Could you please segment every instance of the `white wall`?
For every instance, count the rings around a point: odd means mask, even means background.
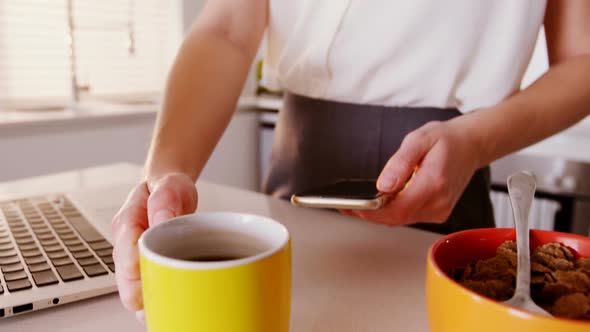
[[[547,46],[546,43],[544,29],[542,28],[539,33],[537,41],[532,57],[531,61],[524,76],[522,83],[523,88],[528,86],[548,70]]]
[[[97,119],[55,124],[48,123],[21,125],[5,128],[0,131],[0,181],[7,181],[27,177],[123,161],[143,164],[147,153],[156,114],[144,114],[139,116],[125,117],[118,119]],[[258,150],[257,113],[250,111],[241,111],[236,113],[200,178],[216,182],[253,190],[258,189]]]
[[[185,30],[190,26],[194,19],[205,4],[206,0],[182,0],[183,19],[183,23]]]
[[[5,181],[20,178],[69,170],[120,161],[140,163],[144,160],[149,142],[154,116],[143,116],[130,119],[114,120],[92,120],[63,122],[58,124],[45,123],[16,125],[2,129],[0,133],[0,181]]]
[[[255,191],[259,189],[259,166],[258,162],[259,146],[259,136],[258,131],[259,125],[257,112],[252,110],[245,110],[235,114],[228,128],[225,132],[203,172],[201,178],[218,183],[231,185],[245,189]]]

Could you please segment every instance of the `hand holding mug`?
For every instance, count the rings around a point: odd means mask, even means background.
[[[123,305],[129,310],[138,311],[143,309],[143,302],[139,264],[139,254],[137,242],[142,233],[148,228],[175,217],[194,212],[197,205],[197,192],[193,180],[187,175],[180,173],[172,173],[161,177],[142,182],[134,188],[121,208],[114,218],[112,224],[114,243],[113,256],[117,271],[116,275],[119,292]]]

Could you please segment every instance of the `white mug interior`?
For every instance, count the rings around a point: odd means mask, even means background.
[[[147,230],[140,238],[138,243],[141,254],[148,259],[161,265],[185,269],[216,269],[237,266],[259,260],[271,255],[282,248],[288,243],[289,237],[287,229],[281,224],[269,218],[247,214],[227,212],[199,212],[194,214],[175,218]],[[222,260],[198,260],[204,258],[231,257],[234,259]]]

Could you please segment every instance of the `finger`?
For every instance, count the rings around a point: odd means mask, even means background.
[[[441,192],[433,180],[428,169],[422,169],[417,172],[413,181],[404,191],[400,193],[397,199],[392,201],[388,208],[396,218],[398,223],[404,224],[408,224],[425,221],[418,218],[431,213],[431,211],[428,211],[429,203],[436,199],[436,196]]]
[[[137,244],[139,238],[146,229],[135,223],[126,223],[121,226],[116,236],[115,243],[115,248],[113,252],[113,257],[117,271],[116,276],[120,297],[123,304],[128,310],[136,311],[143,308],[143,301],[141,287],[139,261],[139,252]]]
[[[142,325],[145,325],[145,314],[144,310],[140,310],[135,312],[136,318]]]
[[[148,209],[148,217],[149,225],[153,226],[170,219],[181,215],[194,212],[196,208],[197,200],[197,193],[193,182],[188,176],[182,175],[171,175],[158,180],[153,186],[147,205]]]
[[[378,223],[380,224],[393,225],[397,224],[397,222],[394,222],[395,218],[391,206],[393,200],[405,190],[405,187],[399,191],[394,194],[388,194],[389,198],[384,205],[379,208],[375,210],[357,210],[352,212],[358,217],[367,221]],[[410,181],[408,179],[407,185]]]
[[[430,187],[430,181],[426,171],[421,169],[416,174],[412,182],[404,190],[397,194],[396,198],[389,201],[389,203],[382,208],[377,210],[367,211],[359,211],[360,217],[366,220],[388,225],[402,225],[414,223],[419,221],[416,217],[416,213],[425,207],[428,202],[431,201],[433,194],[433,188]]]
[[[438,180],[433,180],[432,187],[431,189],[433,193],[430,200],[428,200],[424,206],[416,211],[414,218],[417,222],[440,223],[446,222],[452,212],[458,198],[453,195],[451,190],[448,185],[444,185],[444,181]]]
[[[181,214],[173,212],[170,210],[164,208],[155,212],[150,220],[150,224],[152,227],[168,220],[172,219]]]
[[[122,303],[125,308],[130,311],[135,311],[139,310],[143,308],[143,300],[142,287],[141,280],[127,281],[123,281],[116,273],[116,277],[118,288],[119,296]]]
[[[427,156],[423,160],[420,171],[423,172],[422,176],[427,180],[430,193],[430,198],[423,208],[419,209],[415,215],[415,222],[428,222],[441,223],[446,221],[451,213],[453,208],[464,189],[461,185],[456,182],[461,183],[458,176],[449,176],[452,165],[449,158],[450,154],[450,148],[443,142],[439,142],[431,150]]]
[[[388,161],[384,167],[377,181],[377,187],[379,191],[389,193],[396,192],[402,189],[406,181],[410,177],[417,166],[434,143],[428,134],[424,131],[418,130],[408,134],[402,143],[399,149]]]
[[[114,235],[120,227],[122,223],[131,222],[145,222],[145,227],[147,227],[147,200],[149,196],[149,193],[146,182],[142,182],[131,191],[122,207],[114,217],[111,223],[111,230]],[[129,213],[132,210],[142,216],[135,218],[130,218]],[[127,217],[122,215],[127,214]]]

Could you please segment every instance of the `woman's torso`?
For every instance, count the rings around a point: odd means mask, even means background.
[[[542,23],[546,5],[544,0],[294,0],[270,0],[268,39],[264,76],[267,85],[274,88],[278,87],[310,97],[350,102],[394,106],[455,107],[465,111],[496,104],[518,89],[531,56],[539,29]]]

